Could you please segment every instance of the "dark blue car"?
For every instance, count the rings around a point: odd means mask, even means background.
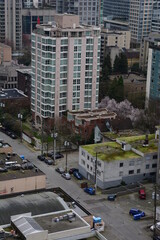
[[[107,199],[110,201],[114,201],[116,198],[116,194],[110,194],[110,196],[109,194]]]
[[[130,208],[129,214],[132,215],[134,220],[138,220],[145,216],[145,213],[142,211],[138,209],[132,208],[131,210]]]
[[[95,195],[95,189],[91,187],[87,187],[89,188],[84,188],[84,192],[85,192],[91,195]]]
[[[78,171],[74,171],[73,174],[78,180],[82,180],[83,178],[83,177]]]
[[[129,214],[133,216],[142,212],[142,211],[138,209],[132,208],[131,210],[130,208]]]

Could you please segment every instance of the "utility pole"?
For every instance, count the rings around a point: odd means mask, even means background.
[[[157,236],[156,235],[156,214],[157,200],[157,186],[155,183],[155,189],[154,193],[155,191],[154,198],[154,226],[153,237]]]
[[[95,192],[96,194],[97,186],[97,154],[99,153],[96,152],[95,166]]]
[[[20,121],[21,135],[21,143],[22,141],[22,133],[23,135],[22,122],[23,116],[20,112],[18,115],[18,118]]]
[[[67,154],[67,148],[71,147],[70,146],[70,142],[66,141],[65,140],[64,145],[66,149],[66,166],[65,170],[67,173],[68,168],[67,170],[68,167],[68,163]]]
[[[43,116],[42,118],[42,122],[41,135],[41,155],[43,155],[44,151],[44,125]]]

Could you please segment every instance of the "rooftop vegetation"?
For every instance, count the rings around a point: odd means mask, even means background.
[[[133,150],[128,151],[124,151],[121,149],[121,145],[115,142],[106,142],[104,143],[88,145],[83,146],[84,151],[85,150],[94,157],[96,156],[96,151],[97,153],[97,157],[100,159],[104,161],[108,161],[126,159],[138,158],[141,157],[132,151]],[[142,152],[143,153],[149,153],[156,152],[157,150],[157,140],[154,139],[154,134],[150,134],[152,135],[148,135],[149,142],[149,146],[143,147],[143,144],[146,137],[146,135],[136,136],[129,137],[125,137],[119,138],[120,141],[124,141],[127,143],[131,144],[132,147]]]

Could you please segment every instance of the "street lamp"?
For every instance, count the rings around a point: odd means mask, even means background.
[[[3,108],[5,107],[5,103],[0,102],[0,107]]]
[[[1,114],[2,113],[3,116],[3,110],[5,107],[5,103],[1,102],[0,101],[0,106],[2,110]],[[1,117],[4,118],[4,116]]]
[[[96,152],[95,166],[95,192],[96,194],[97,186],[97,154],[99,153]]]
[[[21,128],[21,143],[22,141],[22,122],[23,116],[20,112],[18,115],[18,119],[20,120]]]
[[[54,155],[53,153],[54,157],[54,162],[56,158],[56,139],[58,135],[59,134],[55,132],[55,129],[53,133],[51,133],[51,137],[53,138],[53,147]]]
[[[64,145],[66,149],[66,166],[65,170],[67,173],[67,164],[68,166],[67,157],[67,148],[71,147],[70,146],[70,142],[66,141],[65,140]]]

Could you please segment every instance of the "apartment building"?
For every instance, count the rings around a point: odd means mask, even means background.
[[[124,31],[129,30],[129,22],[126,22],[118,20],[113,20],[112,18],[112,20],[105,17],[104,17],[103,21],[104,27],[105,29],[114,30],[120,30]]]
[[[157,170],[157,159],[158,157],[157,152],[158,140],[155,140],[155,135],[150,135],[146,137],[145,135],[141,135],[139,136],[123,137],[111,142],[107,142],[98,144],[87,145],[80,147],[79,152],[79,170],[82,175],[86,178],[95,182],[95,175],[98,188],[105,189],[111,187],[120,185],[122,181],[127,184],[131,183],[135,183],[143,180],[144,179],[155,179],[156,174]],[[146,138],[148,143],[146,145]]]
[[[80,24],[87,24],[91,25],[98,26],[102,20],[103,1],[101,0],[56,0],[56,12],[59,13],[66,13],[79,15],[80,19]]]
[[[153,6],[152,22],[152,32],[155,32],[160,33],[160,2],[159,0],[155,0]]]
[[[153,32],[149,34],[149,36],[144,38],[141,43],[140,48],[140,54],[139,65],[142,70],[145,71],[147,70],[148,62],[149,45],[154,44],[154,42],[157,40],[155,39],[160,39],[160,33],[156,32]]]
[[[160,99],[160,73],[159,69],[160,63],[160,37],[158,38],[156,38],[154,42],[150,42],[149,44],[148,63],[147,77],[146,94],[146,107],[147,107],[150,100],[155,100],[159,101]]]
[[[129,30],[127,31],[122,31],[118,30],[110,31],[107,29],[102,28],[101,31],[101,61],[102,63],[105,57],[108,53],[108,48],[113,47],[118,47],[120,50],[124,48],[126,49],[130,49],[130,41],[131,35]]]
[[[135,43],[140,43],[143,38],[148,36],[151,31],[152,20],[153,4],[154,1],[152,0],[130,0],[130,13],[129,22],[131,33],[131,41]]]
[[[129,14],[130,4],[130,0],[103,0],[103,16],[106,17],[110,16],[111,17],[114,19],[118,19],[125,20],[125,21],[129,20]]]
[[[32,32],[36,27],[39,18],[40,25],[41,24],[46,23],[54,21],[55,9],[51,8],[26,8],[22,9],[22,30],[23,36],[26,35],[30,35],[28,36],[29,38]]]
[[[13,50],[18,50],[22,48],[22,34],[21,17],[22,1],[20,0],[1,0],[0,3],[0,42],[5,43],[6,43],[12,46]]]
[[[50,118],[55,119],[61,116],[67,110],[74,110],[95,109],[98,104],[99,82],[100,49],[100,28],[92,26],[85,26],[79,25],[79,17],[75,15],[61,14],[63,15],[57,14],[55,17],[55,25],[50,23],[41,25],[37,25],[37,29],[32,34],[32,75],[31,98],[31,107],[34,119],[36,124],[41,124],[41,120]]]
[[[35,8],[42,7],[44,2],[44,0],[22,0],[23,4],[23,8]]]

